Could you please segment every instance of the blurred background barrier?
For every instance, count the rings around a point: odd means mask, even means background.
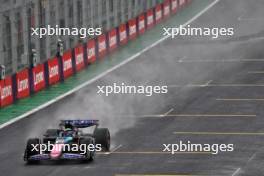
[[[49,86],[64,80],[93,63],[100,59],[104,58],[107,54],[114,51],[120,46],[124,45],[131,40],[144,33],[146,29],[151,29],[154,25],[159,23],[164,19],[168,18],[171,14],[175,14],[180,9],[192,1],[190,0],[133,0],[129,1],[115,0],[55,0],[36,0],[20,1],[15,4],[11,0],[6,1],[0,0],[1,5],[0,10],[0,63],[1,67],[0,94],[0,108],[11,104],[15,101],[29,96]],[[46,27],[47,25],[63,27],[75,28],[102,28],[103,34],[92,39],[90,35],[83,39],[79,36],[46,36],[41,39],[36,36],[31,36],[31,27]]]

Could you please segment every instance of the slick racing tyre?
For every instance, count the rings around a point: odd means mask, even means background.
[[[31,138],[33,139],[28,139],[26,147],[24,156],[24,160],[29,164],[36,164],[40,161],[30,160],[30,158],[31,156],[40,154],[40,139],[36,138]],[[34,148],[33,146],[38,146]]]
[[[102,149],[105,151],[109,151],[110,149],[110,133],[108,129],[106,128],[96,128],[94,132],[95,142],[96,144],[100,144],[102,145]]]
[[[86,149],[87,149],[83,155],[85,155],[85,159],[83,160],[84,162],[89,161],[93,161],[95,156],[95,147],[93,151],[89,151],[88,148],[89,145],[92,144],[95,146],[95,144],[94,139],[90,138],[84,138],[80,140],[80,145],[86,145]],[[84,151],[79,151],[82,152]]]

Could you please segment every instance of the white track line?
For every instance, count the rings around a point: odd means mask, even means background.
[[[211,63],[209,62],[216,63],[229,63],[244,62],[264,62],[264,59],[214,59],[216,60],[212,59],[187,59],[187,58],[184,60],[180,60],[182,64],[183,63]],[[262,37],[258,37],[260,38],[256,38],[253,40],[260,40],[264,38]]]
[[[172,108],[161,116],[165,117],[168,116],[174,109],[175,108]]]
[[[238,16],[238,21],[264,21],[264,19],[259,17],[257,18],[246,18],[242,16],[240,16],[239,18]]]
[[[192,83],[185,85],[171,85],[167,86],[170,88],[181,87],[209,87],[210,85],[213,81],[214,80],[210,80],[205,83],[203,84],[192,84]]]
[[[246,164],[247,166],[248,164],[248,163],[252,161],[256,156],[257,152],[255,152],[248,160]],[[242,169],[240,168],[238,168],[233,174],[232,176],[237,176],[240,172]]]
[[[184,62],[182,61],[188,57],[185,56],[181,58],[178,60],[179,63]]]
[[[264,74],[264,71],[249,71],[248,74]]]
[[[172,88],[177,88],[188,87],[193,88],[214,87],[264,87],[264,84],[242,84],[234,83],[236,84],[231,83],[219,84],[212,84],[209,82],[211,84],[207,84],[207,86],[205,82],[205,84],[195,84],[179,85],[170,85],[167,87]]]
[[[121,143],[120,145],[119,145],[109,152],[106,152],[102,154],[108,155],[116,151],[122,147]]]
[[[90,80],[65,93],[43,104],[36,108],[32,109],[32,110],[17,117],[1,125],[0,124],[0,129],[2,129],[34,113],[45,108],[54,103],[70,95],[88,85],[103,77],[111,72],[128,63],[136,58],[145,52],[156,46],[170,37],[171,36],[166,36],[158,40],[149,46],[145,48],[139,52],[133,55],[127,59],[113,67],[109,69]],[[185,26],[193,22],[194,21],[211,8],[220,1],[218,0],[216,0],[207,6],[201,11],[189,20],[184,24],[181,26]]]
[[[249,162],[250,162],[255,158],[256,154],[255,152],[250,158],[248,161]]]
[[[213,82],[213,80],[209,80],[209,81],[205,83],[202,87],[206,87],[210,85],[209,84]]]
[[[242,168],[238,168],[232,175],[233,176],[237,176],[239,173],[241,169]]]

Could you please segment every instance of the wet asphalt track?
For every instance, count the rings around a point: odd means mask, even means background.
[[[0,131],[0,175],[19,176],[37,176],[108,175],[120,175],[129,176],[134,174],[149,175],[186,175],[235,176],[260,176],[264,175],[264,73],[264,10],[264,0],[222,0],[193,23],[192,26],[222,26],[235,28],[235,36],[228,38],[223,37],[213,40],[203,37],[191,37],[168,40],[131,62],[77,93],[47,108]],[[110,128],[113,133],[113,140],[112,153],[99,153],[93,163],[83,164],[76,162],[43,163],[39,165],[29,166],[25,165],[22,158],[26,138],[40,133],[48,126],[53,123],[55,117],[63,118],[74,117],[85,117],[89,115],[103,119],[103,125]],[[96,86],[112,84],[114,80],[131,84],[165,84],[169,86],[169,93],[165,95],[156,95],[150,98],[139,96],[113,95],[109,97],[95,96]],[[173,155],[161,152],[163,143],[178,143],[180,140],[201,143],[235,144],[235,151],[216,155],[205,153],[182,153]]]

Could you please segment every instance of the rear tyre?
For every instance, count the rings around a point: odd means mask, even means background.
[[[27,163],[28,164],[38,164],[39,162],[40,161],[34,160],[30,160],[30,158],[31,156],[40,154],[40,139],[36,138],[30,138],[32,139],[28,139],[24,155],[24,159]],[[38,146],[34,148],[33,146]]]
[[[93,139],[91,138],[84,138],[80,140],[80,145],[86,145],[86,149],[87,149],[85,152],[85,154],[83,154],[85,157],[84,161],[83,159],[84,162],[93,161],[95,156],[95,148],[94,151],[89,151],[88,148],[89,145],[93,144],[95,147],[95,143]],[[79,151],[82,152],[84,151]]]
[[[106,128],[96,128],[94,132],[95,142],[97,144],[101,144],[103,150],[105,151],[109,151],[110,149],[110,133],[108,129]]]

